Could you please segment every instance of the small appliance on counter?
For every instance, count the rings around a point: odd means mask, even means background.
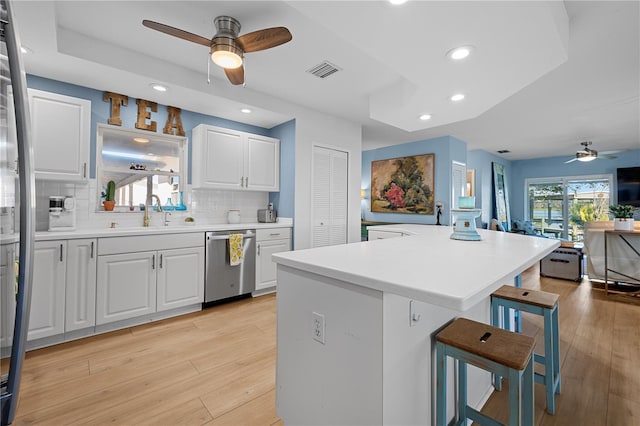
[[[273,207],[273,203],[269,203],[268,208],[266,209],[259,209],[257,212],[258,222],[263,223],[273,223],[277,222],[277,213]]]
[[[76,221],[75,206],[75,201],[74,197],[68,196],[49,196],[49,231],[71,231],[75,230]]]

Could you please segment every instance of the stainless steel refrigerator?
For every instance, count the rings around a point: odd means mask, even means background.
[[[27,96],[26,78],[22,61],[21,47],[10,1],[0,0],[0,230],[0,328],[1,404],[1,425],[7,425],[13,422],[17,408],[22,366],[24,358],[30,309],[33,251],[35,223],[35,180],[32,168],[33,156],[30,140],[30,121]]]

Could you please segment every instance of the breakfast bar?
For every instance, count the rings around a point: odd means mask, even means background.
[[[276,386],[278,415],[288,424],[432,424],[435,389],[434,335],[456,316],[490,323],[490,294],[504,284],[513,283],[514,278],[559,246],[559,241],[508,233],[480,230],[481,241],[450,240],[452,228],[442,226],[394,225],[387,227],[405,237],[279,253],[273,256],[278,265],[278,318]],[[470,369],[468,402],[479,409],[491,393],[489,374],[477,369]],[[447,411],[449,419],[454,416],[453,386],[448,386],[451,392]],[[454,378],[451,364],[449,377]]]

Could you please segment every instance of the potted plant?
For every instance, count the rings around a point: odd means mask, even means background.
[[[105,195],[105,199],[103,202],[104,207],[105,211],[113,211],[115,204],[115,182],[111,179],[107,184],[107,186]]]
[[[633,212],[634,214],[635,207],[628,205],[613,205],[615,206],[610,206],[609,210],[610,214],[614,217],[614,229],[616,230],[633,231],[634,227]]]

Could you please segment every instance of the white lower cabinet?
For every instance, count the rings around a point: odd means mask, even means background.
[[[1,356],[4,357],[8,355],[3,351],[12,346],[11,340],[13,336],[13,329],[15,317],[15,291],[16,279],[14,270],[15,248],[14,243],[2,244],[0,247],[0,348],[2,348]]]
[[[277,283],[276,270],[277,272],[276,264],[272,260],[273,254],[291,250],[291,228],[275,228],[273,229],[258,229],[256,237],[257,244],[256,255],[256,291],[258,291],[276,287]]]
[[[124,237],[100,239],[100,252],[98,258],[98,268],[96,306],[96,326],[168,310],[202,303],[204,299],[204,233],[191,234],[155,235],[135,237]],[[133,252],[123,253],[123,247]]]
[[[43,241],[34,243],[33,264],[33,278],[28,335],[28,341],[64,333],[65,313],[65,286],[67,241]]]
[[[151,252],[144,252],[99,256],[98,261],[97,299],[96,312],[96,324],[99,325],[155,312],[156,308],[156,251]]]
[[[161,311],[203,302],[204,296],[204,247],[167,250],[159,252],[159,268],[157,274],[157,310]]]
[[[65,332],[73,331],[95,326],[96,275],[97,255],[97,239],[78,239],[67,241],[66,280],[65,303]]]

